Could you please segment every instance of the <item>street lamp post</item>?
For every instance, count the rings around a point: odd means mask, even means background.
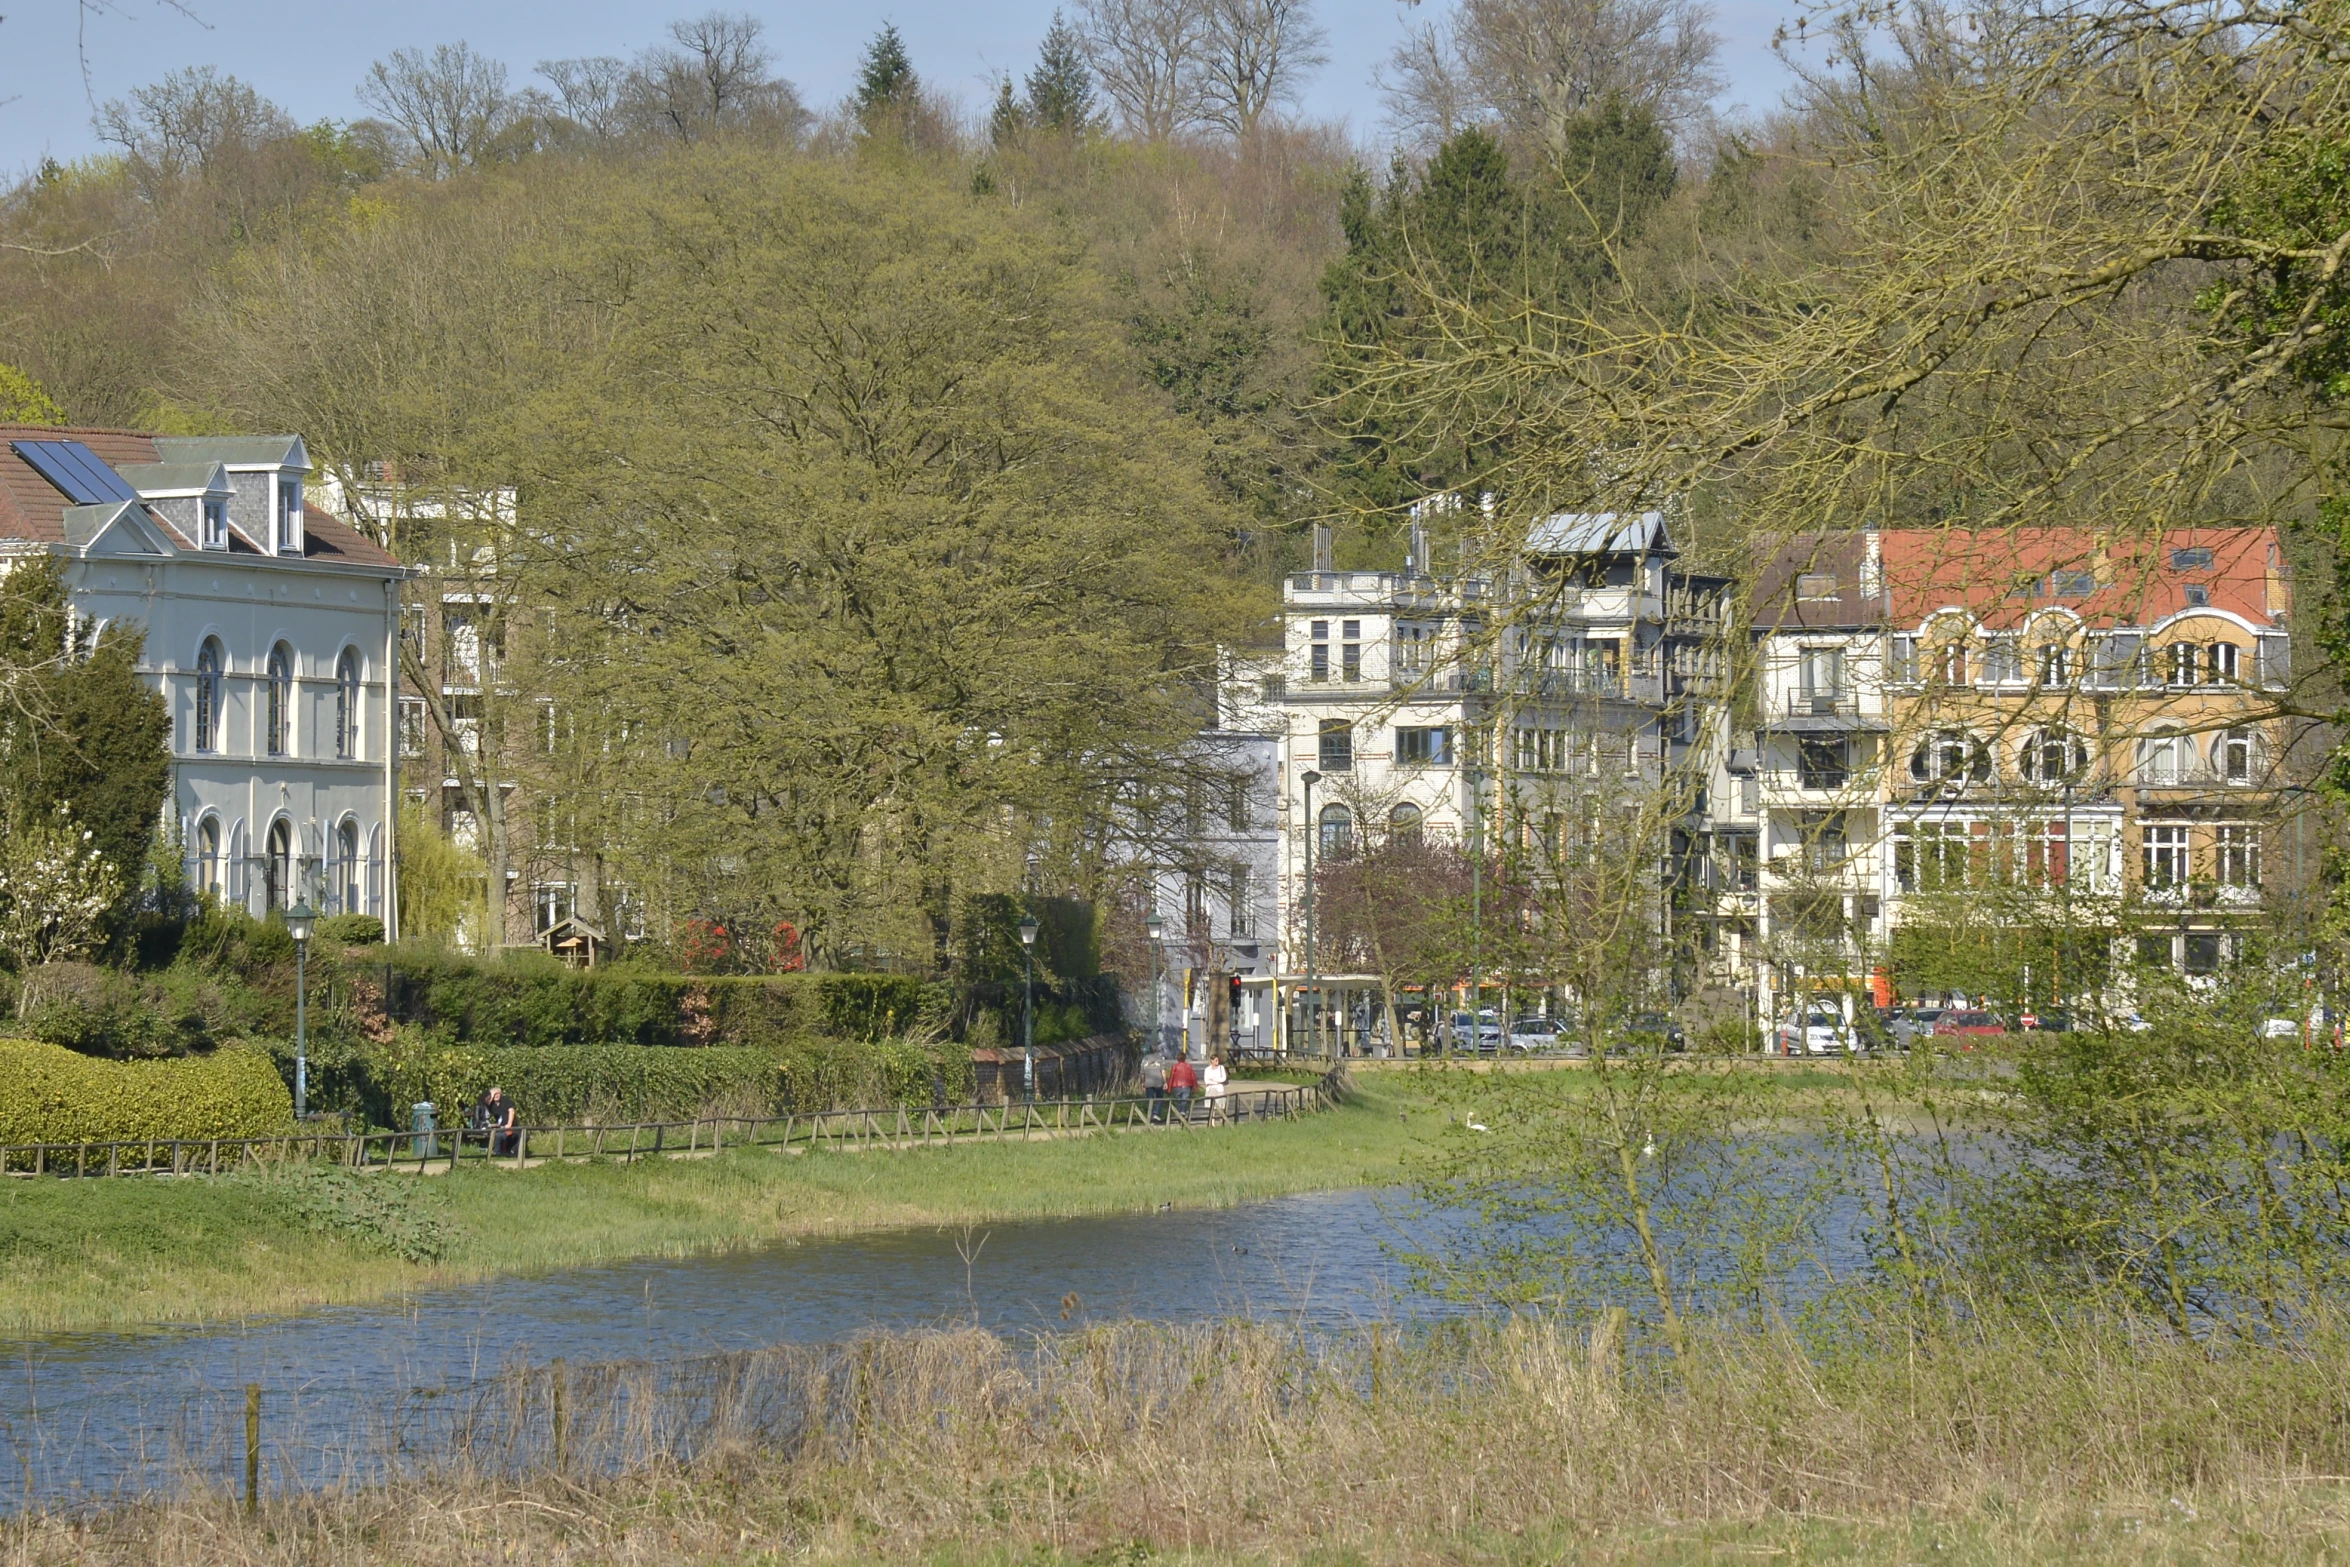
[[[306,954],[316,915],[305,900],[299,900],[284,912],[285,923],[297,949],[297,1000],[296,1073],[294,1089],[294,1106],[298,1120],[306,1114],[307,1071],[306,1066]]]
[[[1160,947],[1164,923],[1155,910],[1145,918],[1145,929],[1151,952],[1150,1005],[1150,1026],[1151,1054],[1155,1056],[1164,1054],[1164,1044],[1161,1008]]]
[[[1018,927],[1024,958],[1024,1098],[1032,1102],[1035,1097],[1035,1068],[1033,1034],[1033,949],[1039,927],[1033,916],[1023,917]]]
[[[1306,955],[1309,1036],[1319,1044],[1318,1016],[1320,1003],[1316,919],[1317,915],[1314,858],[1318,829],[1312,805],[1313,788],[1322,780],[1322,773],[1309,769],[1302,774],[1304,795],[1305,835]]]

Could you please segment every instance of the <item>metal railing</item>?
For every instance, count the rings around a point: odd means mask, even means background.
[[[304,1129],[267,1137],[34,1143],[0,1146],[0,1172],[20,1178],[213,1175],[292,1164],[329,1162],[356,1170],[453,1170],[465,1163],[502,1163],[518,1168],[532,1162],[689,1157],[747,1146],[802,1152],[1031,1139],[1076,1133],[1210,1128],[1271,1120],[1294,1120],[1335,1103],[1345,1088],[1342,1068],[1309,1085],[1236,1085],[1219,1099],[1195,1092],[1187,1104],[1150,1095],[800,1112],[768,1117],[713,1116],[604,1125],[518,1127],[509,1137],[473,1129],[350,1132]]]

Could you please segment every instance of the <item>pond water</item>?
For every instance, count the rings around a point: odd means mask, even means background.
[[[241,1483],[244,1388],[263,1388],[265,1464],[272,1475],[313,1477],[342,1415],[427,1390],[455,1390],[522,1365],[673,1359],[787,1343],[827,1342],[874,1330],[974,1323],[1015,1337],[1112,1319],[1187,1320],[1227,1316],[1290,1317],[1319,1325],[1425,1316],[1451,1308],[1415,1294],[1384,1246],[1396,1238],[1394,1194],[1353,1191],[1292,1196],[1230,1209],[1000,1224],[962,1231],[890,1231],[691,1258],[650,1260],[432,1291],[392,1305],[330,1309],[234,1324],[123,1334],[52,1335],[15,1343],[0,1373],[0,1493],[18,1505],[176,1488],[193,1479]]]

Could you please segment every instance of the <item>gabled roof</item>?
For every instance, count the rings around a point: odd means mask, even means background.
[[[137,491],[145,488],[131,473],[186,464],[251,466],[244,453],[278,454],[253,460],[266,464],[288,456],[306,468],[306,451],[299,437],[203,438],[161,437],[121,430],[0,424],[0,542],[16,541],[82,549],[101,532],[89,518],[70,525],[67,512],[80,506],[14,449],[13,442],[79,441]],[[304,559],[399,570],[397,560],[342,520],[306,502],[304,509]],[[192,551],[199,542],[186,536],[152,509],[140,507],[140,521],[168,544]],[[242,557],[271,558],[232,527],[229,553]]]
[[[1536,520],[1529,529],[1526,547],[1529,554],[1559,556],[1624,555],[1678,556],[1662,512],[1654,510],[1640,513],[1560,513]]]
[[[180,496],[196,494],[229,494],[231,490],[224,466],[217,462],[163,462],[142,464],[111,464],[115,471],[142,496]]]

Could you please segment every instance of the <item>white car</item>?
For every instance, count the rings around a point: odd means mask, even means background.
[[[1838,1012],[1814,1009],[1799,1022],[1791,1019],[1776,1030],[1776,1042],[1782,1054],[1828,1055],[1855,1051],[1856,1046],[1854,1031]]]
[[[1522,1053],[1555,1049],[1560,1043],[1558,1024],[1551,1018],[1529,1016],[1513,1020],[1505,1037],[1506,1048]]]

